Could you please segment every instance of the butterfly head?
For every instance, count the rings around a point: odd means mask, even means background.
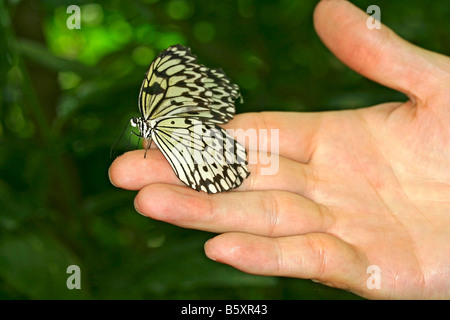
[[[151,138],[152,128],[147,121],[146,121],[142,118],[134,117],[130,119],[131,126],[136,127],[139,129],[141,137],[147,140]]]

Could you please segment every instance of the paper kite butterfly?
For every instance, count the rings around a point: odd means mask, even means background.
[[[199,64],[189,48],[179,45],[173,45],[160,53],[151,64],[141,86],[138,104],[141,116],[130,119],[131,126],[139,128],[139,137],[149,141],[146,152],[153,140],[168,161],[178,178],[188,186],[196,190],[211,193],[223,192],[238,187],[250,174],[247,168],[247,155],[244,147],[237,142],[222,128],[217,124],[223,124],[232,119],[235,112],[234,102],[240,97],[239,87],[231,82],[221,69],[211,69]]]

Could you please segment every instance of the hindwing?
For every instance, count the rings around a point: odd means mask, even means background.
[[[247,169],[246,152],[243,146],[236,142],[224,129],[213,123],[206,123],[197,118],[181,117],[167,117],[157,121],[153,130],[152,139],[168,160],[175,173],[181,181],[197,191],[201,190],[210,193],[215,193],[237,188],[250,173]]]

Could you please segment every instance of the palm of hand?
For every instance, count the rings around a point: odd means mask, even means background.
[[[417,108],[412,107],[410,103],[402,104],[393,103],[360,110],[323,114],[315,139],[317,144],[310,156],[306,177],[307,187],[299,193],[320,204],[322,222],[318,232],[330,233],[346,243],[335,242],[335,246],[350,244],[351,253],[328,252],[334,248],[321,240],[315,245],[324,247],[317,252],[322,252],[321,275],[323,282],[342,287],[352,288],[349,282],[362,289],[362,295],[403,296],[410,287],[417,288],[412,296],[418,297],[443,294],[448,286],[443,280],[441,270],[445,269],[445,252],[450,252],[449,243],[439,241],[449,235],[450,217],[444,213],[449,211],[448,197],[450,190],[448,178],[450,174],[446,159],[449,155],[442,154],[443,146],[435,141],[450,141],[450,135],[442,130],[443,124],[431,114],[416,115]],[[352,266],[350,261],[336,261],[336,259],[351,259],[352,254],[361,266],[354,268],[360,272],[365,269],[363,264],[379,266],[382,276],[384,294],[372,292],[360,282],[368,278],[368,273],[359,277],[350,272],[353,276],[327,279],[326,272],[334,273],[328,268],[343,269],[342,263]]]

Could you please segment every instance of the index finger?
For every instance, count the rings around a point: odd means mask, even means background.
[[[165,184],[172,184],[180,186],[186,186],[175,174],[169,163],[158,149],[147,152],[147,157],[144,158],[144,150],[138,150],[127,153],[117,158],[111,165],[108,173],[111,181],[115,186],[129,190],[139,190],[148,185],[160,183]],[[245,179],[237,191],[278,189],[298,193],[307,196],[310,189],[310,184],[314,182],[314,174],[309,165],[300,163],[277,155],[276,166],[269,164],[263,163],[259,157],[253,157],[254,152],[250,151],[249,158],[254,158],[257,162],[248,164],[248,168],[251,173],[249,177]]]
[[[310,160],[316,145],[316,141],[315,137],[322,118],[322,113],[279,112],[261,112],[257,113],[247,113],[236,115],[233,120],[223,126],[232,136],[248,150],[252,150],[267,151],[273,154],[278,154],[290,159],[306,163]]]

